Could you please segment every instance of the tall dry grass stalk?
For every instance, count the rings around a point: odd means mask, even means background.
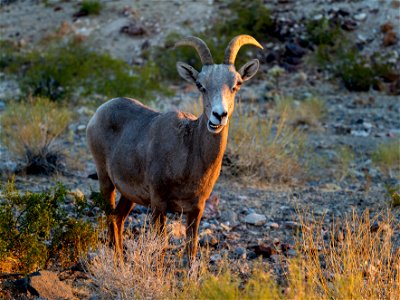
[[[189,287],[193,286],[197,283],[201,273],[205,271],[204,260],[197,260],[190,269],[183,264],[184,256],[184,245],[177,247],[170,246],[164,253],[163,248],[166,243],[165,237],[158,235],[152,227],[147,228],[143,227],[138,235],[125,237],[125,257],[124,262],[117,262],[114,257],[114,251],[105,245],[99,247],[98,256],[88,266],[89,271],[93,276],[93,280],[96,287],[94,293],[101,298],[106,299],[179,299],[184,295],[189,295]],[[167,238],[171,239],[171,233],[167,233]]]
[[[282,269],[287,271],[282,275],[274,274],[272,267],[265,261],[254,262],[252,274],[246,279],[235,273],[227,257],[217,266],[208,267],[208,258],[203,256],[191,270],[179,263],[184,251],[168,251],[163,259],[162,247],[164,240],[151,229],[143,229],[138,236],[126,239],[126,258],[124,263],[117,265],[114,260],[113,251],[106,246],[100,247],[97,258],[88,266],[94,282],[93,293],[103,299],[247,299],[381,299],[400,299],[400,254],[399,245],[393,244],[394,232],[399,230],[399,224],[389,215],[371,218],[367,212],[360,216],[355,214],[340,220],[328,230],[322,222],[303,222],[303,229],[298,241],[298,255],[294,258],[282,257]]]
[[[354,213],[343,220],[339,220],[332,228],[329,233],[325,230],[322,224],[303,226],[302,237],[300,245],[303,255],[289,263],[289,269],[292,275],[289,279],[289,299],[309,299],[315,297],[319,299],[400,299],[400,252],[399,245],[393,244],[394,230],[399,230],[399,225],[390,215],[384,216],[379,223],[377,217],[371,218],[367,210],[362,216]]]
[[[251,110],[251,106],[245,107],[239,103],[230,124],[230,131],[228,147],[228,152],[232,158],[234,167],[239,175],[244,176],[252,180],[276,182],[286,182],[296,178],[303,174],[304,170],[300,163],[300,158],[303,152],[305,139],[305,135],[299,130],[288,125],[288,113],[284,109],[278,118],[263,116],[257,113],[257,111]]]

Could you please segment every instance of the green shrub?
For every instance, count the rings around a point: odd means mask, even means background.
[[[332,21],[324,17],[319,20],[309,20],[306,24],[306,30],[308,37],[310,41],[317,45],[329,45],[333,46],[342,35],[342,32],[338,24],[336,24]]]
[[[48,192],[35,193],[27,191],[22,195],[15,187],[13,182],[9,182],[3,189],[0,199],[0,267],[1,270],[9,258],[13,258],[14,262],[12,271],[29,272],[36,269],[42,268],[52,260],[58,264],[67,265],[74,263],[91,248],[96,245],[96,231],[88,221],[84,221],[82,217],[76,217],[76,207],[72,207],[69,212],[65,206],[68,191],[60,184]]]
[[[232,38],[241,34],[247,34],[251,35],[260,41],[264,41],[274,28],[274,24],[269,11],[261,0],[256,0],[244,2],[239,0],[234,0],[229,4],[230,10],[228,16],[223,16],[203,32],[197,32],[193,34],[204,40],[209,47],[215,63],[219,64],[223,62],[225,49]],[[162,80],[171,80],[175,81],[180,79],[178,72],[176,70],[176,61],[182,61],[190,64],[200,71],[202,67],[198,56],[195,50],[190,47],[180,47],[174,48],[175,43],[184,36],[177,33],[172,33],[167,36],[164,46],[154,48],[144,53],[144,57],[153,62],[159,69]],[[241,66],[247,61],[246,54],[244,51],[240,51],[236,60],[236,65]]]
[[[62,158],[62,154],[56,146],[58,137],[62,134],[68,125],[71,118],[71,113],[68,109],[64,108],[45,98],[32,98],[27,101],[10,103],[0,120],[2,128],[1,137],[3,142],[12,153],[25,160],[25,169],[27,173],[37,174],[38,173],[49,174],[63,169]]]
[[[388,143],[379,145],[376,150],[372,155],[372,160],[375,165],[379,167],[382,172],[387,175],[392,176],[397,172],[400,172],[400,141],[396,140]]]
[[[15,63],[0,69],[17,74],[22,91],[26,95],[40,96],[47,97],[53,100],[61,100],[69,98],[73,95],[84,96],[96,93],[109,97],[125,96],[130,97],[138,97],[145,100],[150,99],[156,91],[166,94],[171,92],[161,84],[159,70],[156,65],[150,62],[143,67],[133,67],[121,60],[115,59],[107,54],[100,54],[79,43],[70,43],[66,45],[58,43],[47,46],[45,51],[33,50],[27,53],[14,53]]]
[[[102,8],[102,7],[101,3],[97,0],[85,0],[81,2],[80,13],[87,15],[99,15]]]

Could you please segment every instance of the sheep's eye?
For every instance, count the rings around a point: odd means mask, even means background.
[[[202,85],[201,83],[197,82],[196,81],[196,85],[199,91],[204,93],[206,90]]]

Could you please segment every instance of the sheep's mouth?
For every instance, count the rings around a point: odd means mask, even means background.
[[[220,124],[215,124],[213,123],[209,120],[207,125],[208,129],[211,133],[216,133],[214,134],[221,132],[221,131],[224,126]]]

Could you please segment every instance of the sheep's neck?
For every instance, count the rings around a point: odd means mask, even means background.
[[[200,151],[201,160],[204,164],[205,169],[214,169],[215,167],[220,168],[227,143],[228,133],[228,125],[224,126],[221,132],[217,134],[213,134],[208,131],[207,124],[208,120],[207,115],[203,113],[198,120],[197,135],[198,133],[198,147]]]

